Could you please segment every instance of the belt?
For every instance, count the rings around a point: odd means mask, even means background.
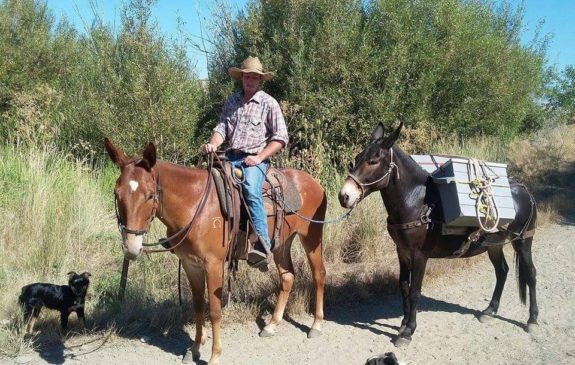
[[[243,152],[245,151],[230,149],[232,150],[228,150],[227,153],[237,155],[257,155],[254,153],[249,153]]]

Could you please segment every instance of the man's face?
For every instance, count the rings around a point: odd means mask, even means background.
[[[261,80],[262,76],[256,73],[244,73],[242,79],[243,88],[245,93],[248,94],[253,94],[258,90]]]

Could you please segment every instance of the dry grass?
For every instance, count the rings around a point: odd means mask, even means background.
[[[457,137],[457,135],[448,133],[441,133],[432,129],[410,129],[406,128],[402,133],[402,137],[399,143],[404,150],[410,153],[437,154],[444,155],[471,157],[494,162],[507,162],[509,156],[507,144],[495,137],[481,136],[463,140]]]
[[[510,166],[512,173],[529,186],[534,193],[539,203],[541,214],[547,214],[553,220],[559,219],[561,215],[569,215],[575,212],[575,201],[571,198],[575,188],[575,125],[559,124],[547,127],[527,139],[518,141],[512,145]],[[542,220],[547,219],[543,215]]]

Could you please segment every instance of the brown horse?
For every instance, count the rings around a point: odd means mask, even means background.
[[[207,184],[210,178],[207,171],[156,160],[156,147],[151,143],[145,148],[141,158],[129,158],[106,138],[105,146],[110,158],[120,169],[120,175],[116,182],[115,193],[117,203],[119,222],[123,227],[125,238],[123,248],[124,256],[131,260],[137,259],[143,251],[143,237],[155,215],[167,228],[167,235],[171,236],[187,226],[195,216],[192,229],[186,231],[184,240],[173,250],[181,261],[191,287],[195,315],[196,331],[193,347],[186,352],[184,363],[198,360],[200,356],[199,347],[207,339],[203,332],[204,310],[204,292],[207,283],[210,317],[213,335],[212,355],[208,364],[218,364],[222,350],[220,335],[221,303],[224,275],[224,265],[229,248],[228,225],[222,214],[216,191],[212,184]],[[271,319],[261,332],[261,336],[273,335],[276,327],[281,321],[295,276],[290,251],[293,238],[298,234],[308,258],[316,290],[314,321],[308,333],[309,338],[321,335],[325,272],[322,254],[322,243],[323,225],[311,222],[294,215],[286,215],[281,242],[276,242],[273,254],[281,282],[278,299]],[[301,197],[302,205],[299,213],[304,217],[309,217],[315,220],[324,220],[327,202],[323,188],[308,174],[294,169],[283,169],[283,173],[292,178]],[[206,200],[204,205],[199,200]]]
[[[529,289],[530,307],[526,330],[531,331],[537,324],[538,309],[536,299],[536,272],[532,259],[531,249],[537,214],[534,199],[523,185],[511,182],[511,192],[516,210],[515,219],[500,233],[487,234],[484,244],[473,245],[461,255],[456,254],[475,228],[470,228],[466,235],[441,235],[441,224],[430,224],[441,220],[442,210],[438,191],[429,175],[407,154],[394,144],[399,136],[402,124],[390,135],[384,138],[384,127],[380,122],[365,149],[357,155],[339,195],[341,206],[352,208],[373,191],[380,191],[388,215],[387,228],[396,246],[400,267],[400,287],[403,299],[403,317],[396,342],[397,346],[409,343],[417,325],[416,320],[417,305],[421,295],[421,288],[428,258],[471,257],[487,251],[495,270],[496,284],[490,304],[481,314],[479,318],[482,322],[492,317],[497,311],[509,268],[503,252],[503,245],[510,240],[516,253],[516,262],[520,299],[525,304],[527,285]]]

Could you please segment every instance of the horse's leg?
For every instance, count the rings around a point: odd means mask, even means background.
[[[212,335],[213,339],[212,350],[212,354],[208,365],[218,365],[222,351],[222,346],[220,334],[221,319],[222,315],[221,301],[223,286],[223,275],[224,265],[221,260],[211,260],[206,263],[207,281],[209,304],[209,313],[212,326]]]
[[[184,357],[184,363],[190,363],[200,359],[200,346],[206,343],[206,335],[203,329],[204,327],[204,304],[205,282],[205,269],[200,265],[183,260],[182,264],[192,291],[193,303],[195,322],[195,336],[193,345]]]
[[[523,304],[526,302],[526,286],[529,286],[529,298],[530,302],[529,313],[529,318],[525,330],[528,332],[532,332],[537,326],[538,309],[536,297],[536,269],[533,263],[532,256],[532,237],[525,239],[517,239],[512,242],[516,253],[516,269],[517,273],[520,297]]]
[[[291,257],[291,246],[294,236],[291,236],[283,245],[274,252],[274,258],[280,278],[280,289],[277,302],[271,319],[268,324],[264,327],[260,333],[260,337],[272,337],[275,333],[275,329],[280,322],[282,321],[285,308],[294,282],[295,274]]]
[[[300,237],[308,258],[315,287],[315,304],[314,321],[308,334],[308,338],[313,338],[318,337],[322,334],[321,327],[324,318],[324,314],[323,310],[324,306],[324,289],[326,273],[323,260],[322,245],[323,227],[320,225],[312,223],[306,236],[304,237]]]
[[[417,326],[416,319],[417,307],[421,294],[421,289],[426,266],[427,262],[427,258],[418,250],[411,254],[411,281],[409,286],[408,305],[408,319],[404,326],[402,324],[403,330],[399,332],[398,337],[394,343],[397,347],[409,344],[412,336]],[[405,303],[404,305],[404,312],[405,310]],[[401,274],[401,268],[400,270],[400,276]]]
[[[403,318],[398,333],[401,334],[405,329],[407,323],[409,319],[410,307],[409,297],[410,279],[411,272],[410,271],[408,262],[399,257],[399,261],[400,269],[399,277],[400,291],[402,296]]]
[[[504,287],[509,269],[503,250],[503,246],[488,247],[488,252],[489,258],[495,270],[496,279],[496,283],[492,298],[487,308],[480,313],[479,321],[483,323],[492,318],[497,313],[500,302],[500,300]]]

